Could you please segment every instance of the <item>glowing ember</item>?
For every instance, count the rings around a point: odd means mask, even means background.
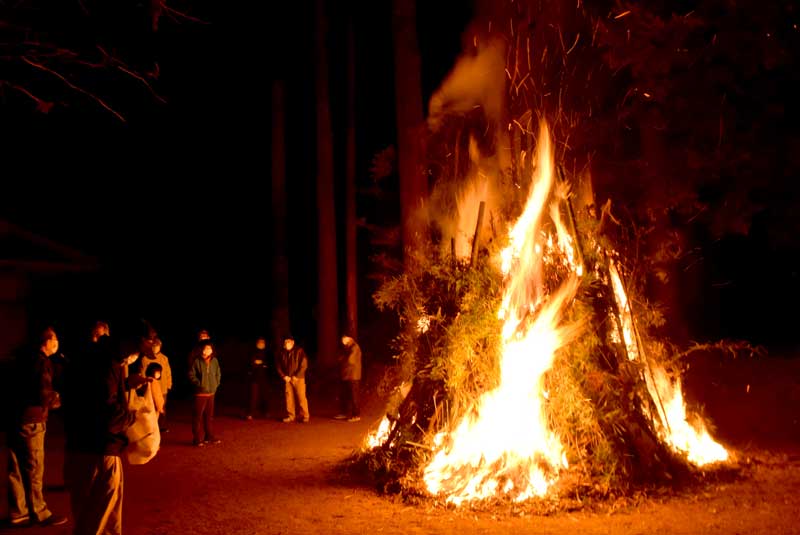
[[[545,494],[561,468],[568,466],[559,438],[547,428],[543,405],[546,401],[542,387],[543,376],[551,366],[556,351],[577,334],[576,326],[560,326],[562,310],[573,298],[578,286],[578,278],[573,274],[552,294],[545,293],[542,282],[542,240],[541,222],[553,182],[552,150],[547,126],[542,124],[538,141],[536,175],[523,213],[510,232],[509,245],[501,256],[502,269],[507,279],[499,316],[504,322],[502,333],[501,379],[499,387],[483,395],[474,408],[448,436],[441,432],[434,440],[435,455],[425,470],[424,481],[432,494],[446,494],[449,502],[456,504],[469,500],[504,494],[518,501]],[[555,241],[545,236],[545,244],[568,244],[572,240],[559,236]],[[559,220],[556,231],[564,229]],[[561,254],[572,258],[566,250]]]
[[[424,315],[418,319],[417,324],[417,331],[424,334],[429,330],[431,321],[430,316]]]

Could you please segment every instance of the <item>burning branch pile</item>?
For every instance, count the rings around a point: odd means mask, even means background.
[[[397,311],[402,327],[396,342],[402,382],[384,420],[366,441],[362,458],[384,490],[438,497],[454,505],[498,498],[518,502],[533,498],[605,496],[684,479],[728,458],[728,452],[709,435],[701,418],[686,412],[675,349],[654,333],[665,320],[644,297],[643,270],[634,270],[639,255],[608,206],[598,211],[587,171],[589,155],[580,149],[593,125],[590,120],[603,99],[586,94],[600,53],[588,37],[600,27],[589,18],[572,17],[569,9],[527,10],[525,2],[493,3],[511,10],[508,36],[477,36],[475,54],[463,59],[431,100],[429,160],[443,162],[429,201],[429,234],[407,260],[403,274],[388,280],[375,295],[377,306]],[[569,162],[569,176],[558,163]],[[480,77],[492,78],[477,87]]]
[[[617,257],[584,221],[575,221],[567,189],[558,180],[547,126],[541,125],[535,169],[525,207],[504,239],[492,239],[474,263],[450,255],[435,233],[404,274],[387,282],[376,296],[377,305],[397,309],[405,326],[398,340],[405,377],[412,385],[368,441],[366,457],[386,488],[427,493],[455,503],[505,496],[516,502],[563,492],[591,494],[628,490],[643,482],[666,482],[701,465],[727,459],[727,452],[708,435],[701,422],[688,423],[678,378],[669,372],[662,345],[643,336],[643,326],[637,324]]]

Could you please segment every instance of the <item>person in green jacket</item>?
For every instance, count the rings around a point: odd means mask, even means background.
[[[213,433],[214,400],[216,391],[221,381],[221,372],[218,360],[213,345],[210,341],[201,342],[200,351],[200,357],[194,361],[189,371],[189,378],[194,390],[194,401],[192,417],[193,445],[202,446],[208,443],[215,444],[221,442]]]

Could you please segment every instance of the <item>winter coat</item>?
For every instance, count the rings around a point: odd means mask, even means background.
[[[362,355],[360,347],[357,343],[353,342],[352,346],[345,347],[340,360],[341,379],[347,381],[356,381],[361,380],[362,374]]]
[[[303,349],[297,346],[289,350],[281,349],[276,360],[276,369],[281,378],[286,377],[293,377],[304,378],[308,365],[308,360]]]
[[[166,395],[173,385],[172,373],[168,358],[162,353],[160,352],[151,357],[145,354],[140,355],[139,364],[136,372],[143,375],[151,363],[158,363],[161,367],[161,377],[158,381],[161,388],[161,392]]]
[[[260,382],[267,380],[268,364],[268,355],[266,350],[257,350],[250,356],[249,361],[248,376],[251,381]]]
[[[15,374],[13,386],[17,393],[12,401],[16,407],[16,415],[19,423],[42,423],[47,421],[49,410],[60,404],[58,393],[53,389],[53,366],[49,357],[45,355],[42,351],[38,351],[33,358],[20,360]]]
[[[213,357],[207,362],[202,358],[196,359],[192,365],[189,372],[189,379],[194,388],[195,395],[213,395],[216,391],[221,381],[221,372],[217,357]]]
[[[84,357],[71,362],[66,382],[68,394],[65,400],[65,426],[67,450],[103,455],[119,456],[128,443],[125,432],[135,420],[135,415],[128,407],[128,390],[126,382],[124,365],[116,358],[107,338],[103,337]]]

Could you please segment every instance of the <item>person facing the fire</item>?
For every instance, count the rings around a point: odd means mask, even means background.
[[[362,356],[360,347],[350,335],[345,335],[341,339],[342,349],[339,358],[341,385],[340,401],[341,405],[341,412],[334,419],[347,420],[352,423],[360,420],[359,391],[362,372]]]
[[[256,338],[255,351],[250,355],[248,371],[249,391],[249,399],[248,410],[245,419],[250,420],[260,412],[266,417],[268,409],[268,366],[267,345],[265,336]]]
[[[276,359],[276,370],[285,383],[286,416],[282,421],[286,423],[297,421],[308,423],[310,417],[306,395],[305,373],[309,364],[304,350],[296,344],[293,335],[284,336],[283,346]],[[299,417],[297,417],[295,410],[295,397],[299,406]]]
[[[194,402],[192,416],[193,446],[202,446],[207,443],[217,444],[221,441],[214,436],[213,425],[215,394],[221,380],[221,371],[212,343],[208,341],[200,344],[200,357],[195,360],[189,371],[189,379],[194,389]]]

